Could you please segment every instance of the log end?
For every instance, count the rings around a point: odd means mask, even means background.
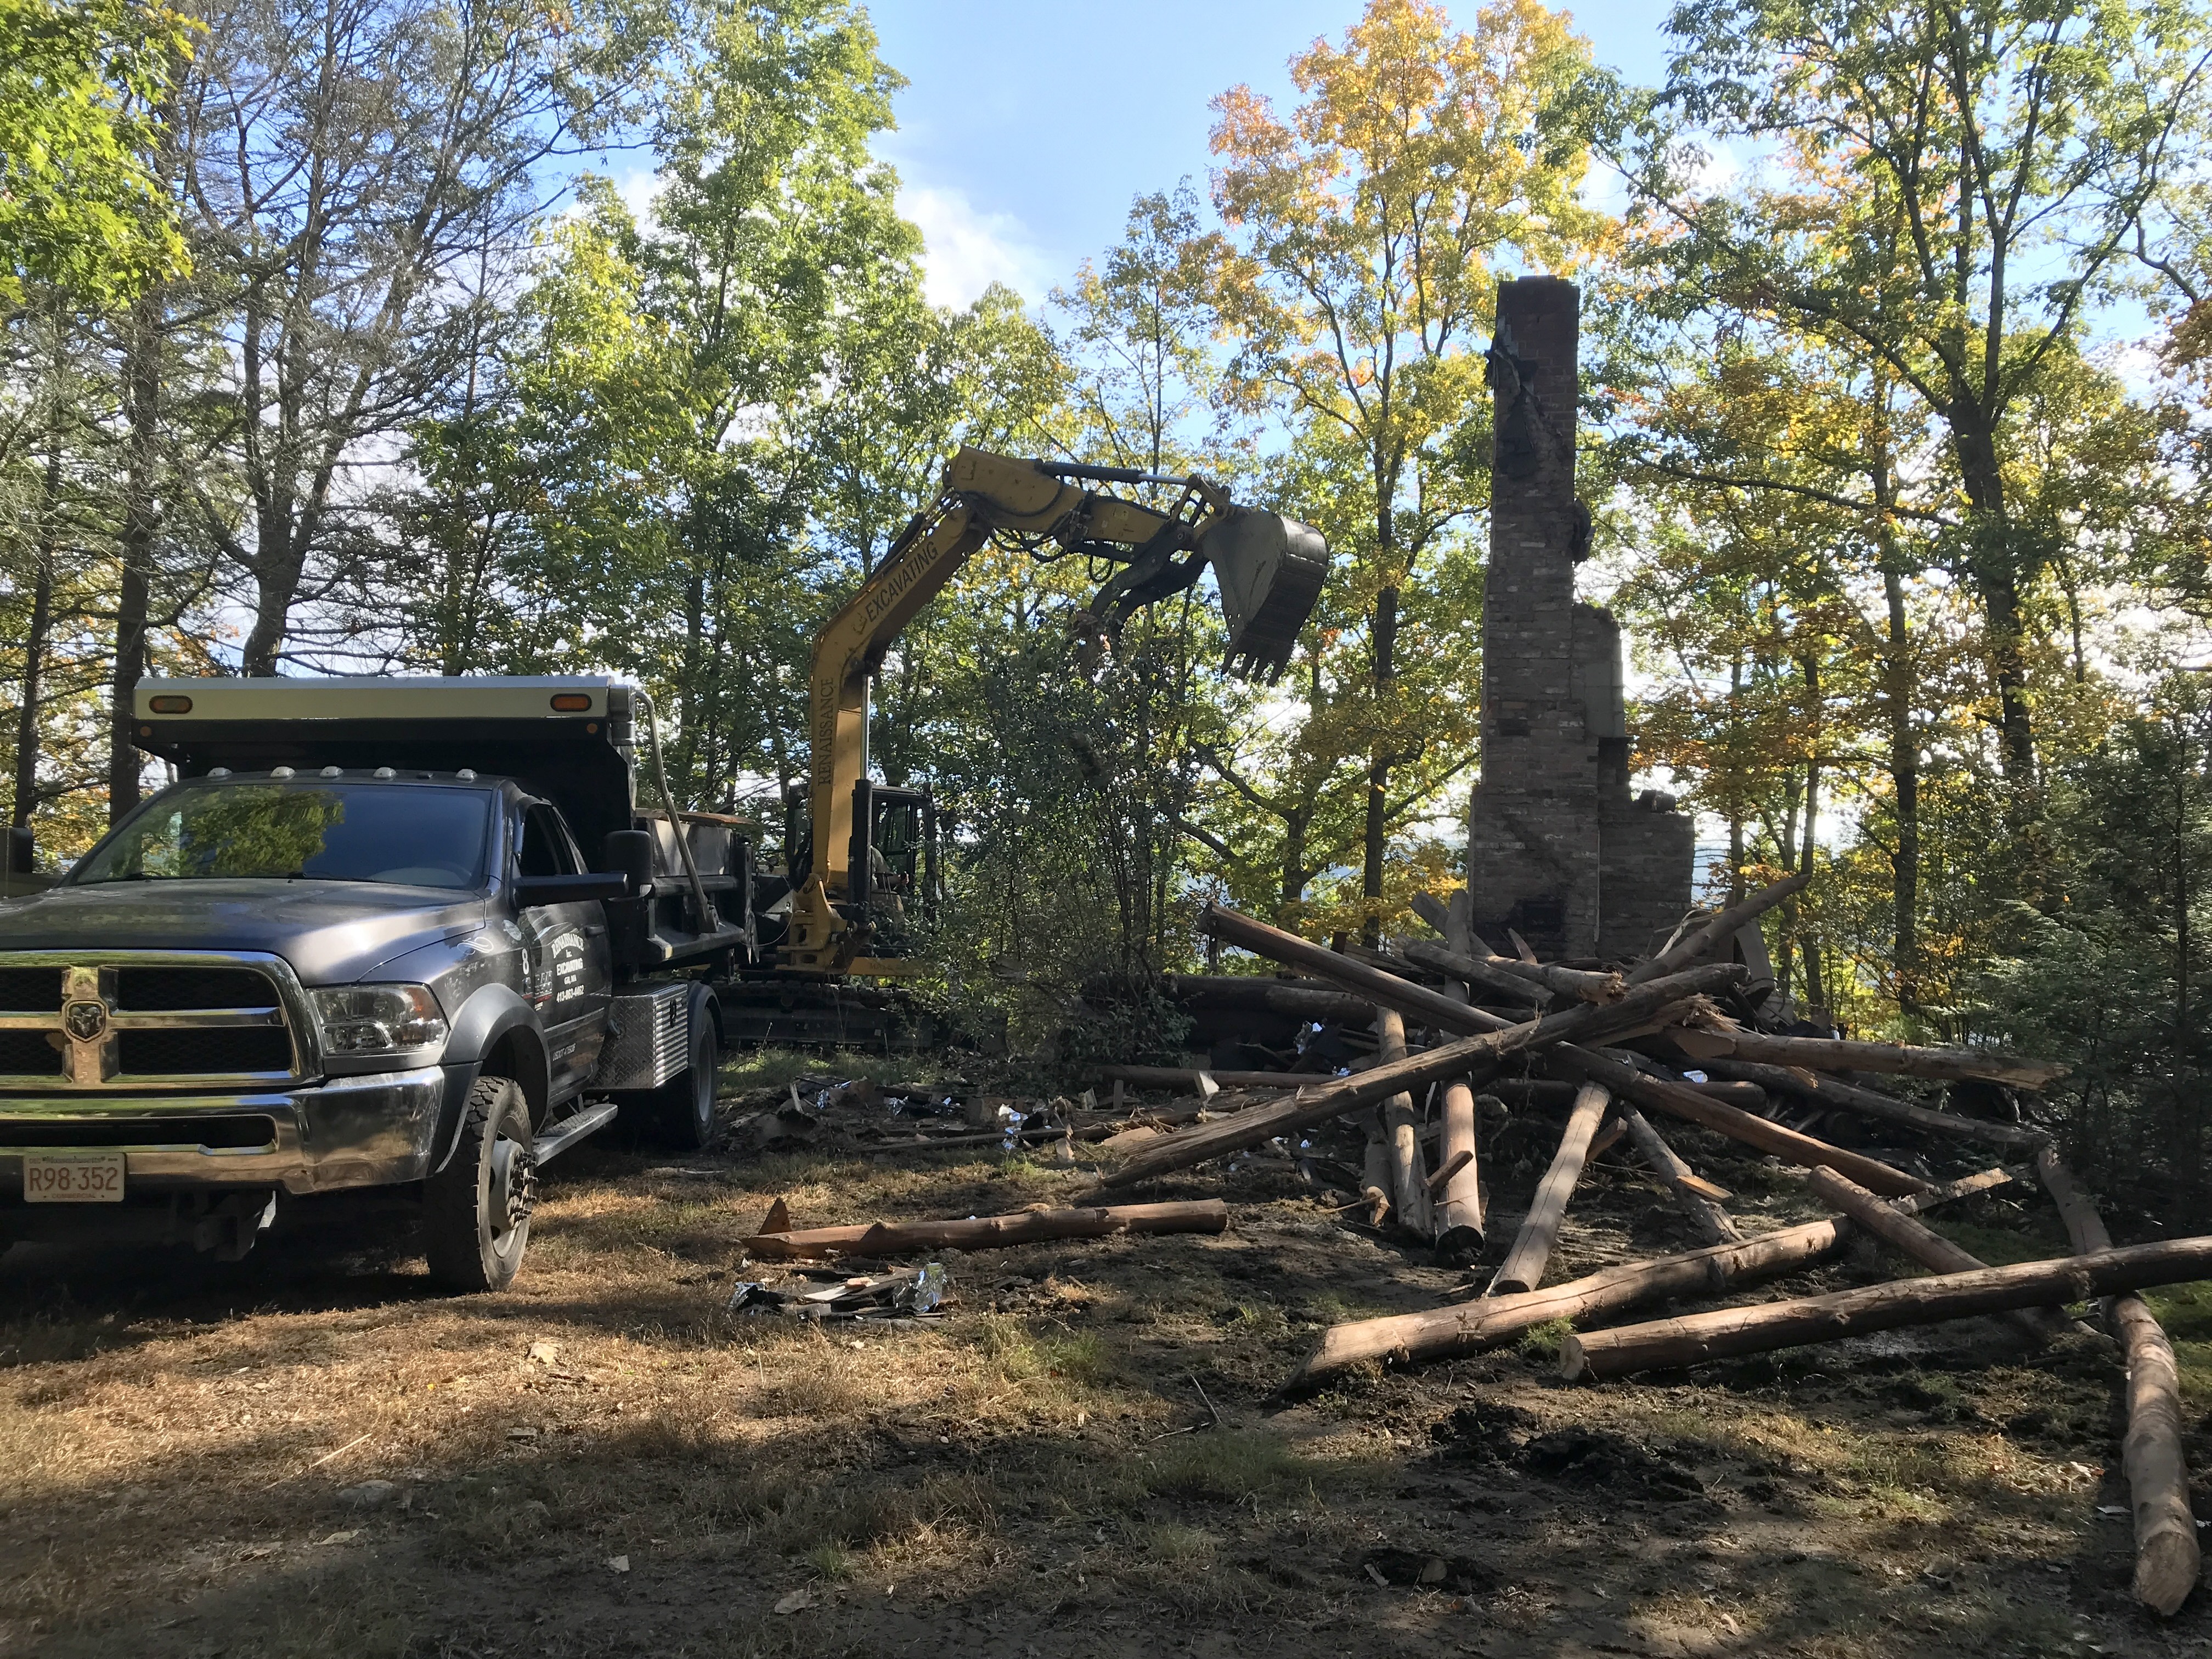
[[[1567,1382],[1592,1381],[1579,1337],[1571,1332],[1561,1340],[1559,1354],[1560,1375]]]
[[[1439,1266],[1458,1268],[1471,1267],[1480,1261],[1486,1245],[1485,1236],[1481,1230],[1471,1226],[1460,1225],[1447,1228],[1437,1237],[1435,1245],[1435,1259]]]
[[[2201,1550],[2197,1540],[2172,1527],[2157,1531],[2140,1543],[2133,1587],[2137,1598],[2161,1615],[2172,1616],[2196,1588],[2201,1571]]]

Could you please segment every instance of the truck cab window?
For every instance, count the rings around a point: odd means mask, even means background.
[[[552,808],[543,804],[532,804],[525,810],[518,859],[518,873],[523,877],[578,874],[581,868],[562,823]]]

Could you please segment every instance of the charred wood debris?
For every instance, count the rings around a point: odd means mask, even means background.
[[[887,1258],[1119,1232],[1219,1232],[1237,1223],[1221,1199],[1132,1202],[1159,1178],[1265,1166],[1294,1177],[1348,1228],[1467,1276],[1431,1310],[1334,1324],[1279,1390],[1288,1401],[1373,1367],[1415,1366],[1515,1343],[1540,1325],[1558,1334],[1562,1376],[1584,1383],[1979,1315],[2001,1316],[2014,1345],[2117,1342],[2126,1364],[2124,1468],[2133,1503],[2138,1599],[2169,1614],[2193,1591],[2202,1566],[2182,1449],[2182,1408],[2174,1352],[2136,1291],[2212,1276],[2212,1236],[2115,1249],[2091,1200],[2038,1125],[2037,1096],[2063,1068],[1984,1047],[1916,1047],[1849,1040],[1801,1019],[1764,970],[1758,918],[1803,887],[1800,874],[1714,914],[1696,913],[1641,962],[1542,961],[1516,935],[1506,955],[1471,933],[1466,894],[1414,902],[1432,937],[1322,945],[1214,905],[1199,921],[1211,938],[1272,963],[1275,973],[1170,975],[1158,989],[1188,1021],[1184,1065],[1107,1064],[1082,1098],[1023,1103],[961,1088],[843,1084],[801,1088],[738,1125],[739,1145],[766,1152],[830,1144],[872,1156],[991,1144],[1096,1174],[1076,1205],[1001,1216],[794,1231],[780,1202],[746,1245],[753,1260],[809,1265],[831,1288],[809,1292],[811,1316],[897,1316],[933,1269],[883,1272]],[[1577,1185],[1601,1157],[1649,1183],[1703,1244],[1673,1255],[1622,1260],[1561,1282],[1548,1270]],[[2039,1187],[2057,1206],[2075,1252],[2058,1260],[1988,1267],[1917,1218],[1945,1203]],[[1831,1218],[1790,1226],[1742,1209],[1666,1139],[1682,1124],[1717,1133],[1770,1168],[1795,1170]],[[1813,1269],[1857,1238],[1925,1273],[1843,1291],[1729,1305],[1738,1289]],[[1510,1235],[1491,1220],[1494,1171],[1528,1170],[1531,1145],[1552,1149]],[[1101,981],[1084,988],[1089,1012],[1109,1011],[1117,989]],[[1674,1299],[1719,1305],[1678,1317],[1654,1311]],[[2093,1301],[2094,1328],[2063,1310]]]

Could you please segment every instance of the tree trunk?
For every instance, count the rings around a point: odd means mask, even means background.
[[[1387,839],[1387,791],[1393,758],[1385,749],[1378,748],[1370,760],[1364,816],[1363,877],[1363,939],[1372,949],[1381,939],[1384,864]],[[1378,720],[1395,676],[1395,646],[1398,623],[1399,590],[1393,585],[1379,591],[1372,619],[1375,685]],[[1381,551],[1383,557],[1391,556],[1386,525]],[[1381,509],[1387,520],[1388,503]]]
[[[1285,1387],[1285,1395],[1308,1390],[1364,1362],[1398,1363],[1464,1356],[1555,1319],[1584,1319],[1649,1301],[1716,1295],[1729,1285],[1795,1272],[1836,1249],[1851,1236],[1850,1223],[1840,1218],[1784,1229],[1752,1239],[1605,1268],[1579,1279],[1522,1295],[1468,1302],[1444,1308],[1347,1322],[1329,1327],[1320,1346]],[[1914,1214],[1942,1202],[2006,1184],[2010,1177],[2000,1168],[1897,1202],[1898,1209]]]
[[[1808,737],[1811,750],[1808,757],[1800,872],[1809,878],[1815,867],[1820,769],[1820,684],[1818,659],[1809,654],[1802,659],[1808,706]],[[1820,1018],[1824,1024],[1832,1026],[1832,1018],[1827,1013],[1816,934],[1809,927],[1802,932],[1801,939],[1808,1014]]]
[[[119,538],[119,572],[111,682],[108,783],[109,823],[119,822],[139,801],[142,757],[133,741],[135,690],[144,672],[151,573],[158,515],[155,496],[160,439],[161,332],[162,302],[157,289],[150,289],[132,304],[126,325],[123,368],[125,417],[126,422],[124,513]]]
[[[1917,739],[1912,726],[1914,689],[1904,592],[1896,555],[1894,532],[1885,517],[1881,532],[1883,547],[1882,579],[1887,611],[1887,635],[1884,677],[1890,765],[1893,786],[1896,843],[1893,864],[1893,963],[1899,1007],[1909,1014],[1918,1012],[1917,882],[1920,860],[1919,771]]]
[[[2022,589],[1995,431],[1970,393],[1963,392],[1945,412],[1960,470],[1960,483],[1971,505],[1969,574],[1984,607],[1989,636],[1992,676],[1998,697],[2002,765],[2016,823],[2035,816],[2036,760],[2025,661],[2026,632]]]
[[[2134,1587],[2138,1598],[2163,1615],[2173,1614],[2194,1588],[2201,1571],[2201,1554],[2183,1448],[2183,1410],[2176,1357],[2169,1340],[2142,1297],[2128,1293],[2109,1298],[2104,1317],[2126,1354],[2128,1428],[2123,1442],[2123,1467],[2130,1486],[2137,1556]],[[2110,1236],[2089,1197],[2053,1152],[2047,1149],[2038,1158],[2038,1172],[2060,1212],[2077,1255],[2111,1249]]]
[[[1540,1283],[1564,1219],[1565,1210],[1589,1156],[1589,1147],[1612,1097],[1604,1087],[1590,1083],[1579,1091],[1555,1156],[1539,1186],[1510,1252],[1491,1281],[1485,1296],[1518,1294],[1535,1289]]]
[[[33,556],[33,607],[23,643],[10,823],[18,830],[30,825],[38,801],[37,775],[40,750],[42,678],[51,632],[52,591],[62,463],[58,436],[52,443],[42,476]]]
[[[2212,1237],[2197,1237],[2070,1257],[1917,1279],[1749,1307],[1731,1309],[1569,1337],[1562,1347],[1561,1374],[1568,1380],[1598,1380],[1650,1370],[1666,1370],[1885,1330],[2114,1294],[2212,1276]]]

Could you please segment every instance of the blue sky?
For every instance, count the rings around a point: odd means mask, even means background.
[[[1131,198],[1189,176],[1202,192],[1209,161],[1210,100],[1240,82],[1289,104],[1288,59],[1319,35],[1338,36],[1359,14],[1358,0],[871,0],[884,57],[910,82],[896,102],[899,128],[878,146],[902,177],[902,206],[928,239],[931,296],[940,302],[965,303],[993,279],[1009,282],[1034,303],[1117,239]],[[1600,0],[1566,8],[1601,63],[1647,83],[1663,74],[1665,4]]]

